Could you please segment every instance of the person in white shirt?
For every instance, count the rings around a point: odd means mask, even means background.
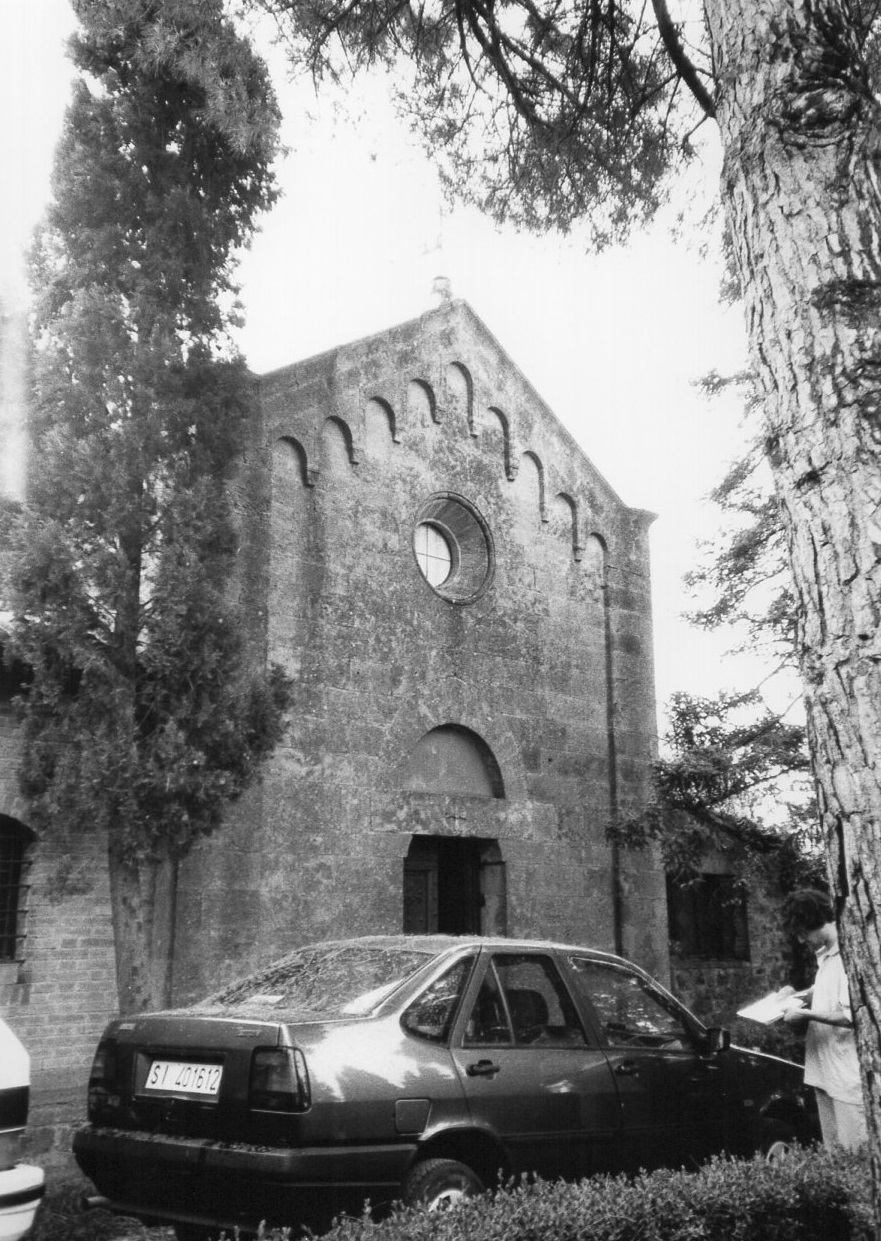
[[[802,1001],[796,1001],[784,1014],[784,1021],[794,1026],[807,1024],[805,1054],[804,1081],[815,1090],[824,1145],[854,1148],[867,1141],[866,1119],[848,984],[839,949],[838,934],[832,902],[825,893],[811,888],[792,893],[786,904],[786,919],[794,935],[817,954],[817,971],[813,986]],[[781,996],[792,994],[793,988],[783,988]]]

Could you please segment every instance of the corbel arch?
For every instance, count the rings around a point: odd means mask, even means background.
[[[573,558],[578,563],[582,558],[584,548],[580,538],[578,501],[569,493],[561,490],[556,493],[553,499],[553,508],[558,516],[561,524],[560,534],[568,537],[571,543]]]
[[[285,468],[283,462],[287,460],[296,463],[296,469],[304,486],[309,487],[314,487],[318,478],[318,469],[309,465],[309,457],[306,447],[297,437],[285,434],[277,438],[273,445],[273,466],[272,470],[273,486],[282,473],[290,474],[290,470]]]
[[[365,434],[368,441],[375,436],[377,427],[384,427],[389,434],[392,442],[400,443],[400,436],[395,412],[390,402],[382,396],[376,393],[371,393],[364,399],[364,412]]]
[[[354,466],[360,464],[351,427],[348,421],[340,415],[332,414],[325,419],[325,427],[330,423],[338,429],[342,437],[349,463]]]
[[[446,370],[446,394],[448,406],[463,415],[470,436],[477,436],[477,431],[474,424],[474,384],[470,371],[461,361],[449,361]]]
[[[520,462],[529,461],[535,470],[537,481],[539,518],[542,523],[548,523],[548,515],[546,499],[546,474],[544,465],[538,454],[530,448],[521,453]],[[522,471],[518,469],[518,477]]]
[[[409,423],[420,422],[424,425],[440,423],[440,414],[435,389],[429,381],[420,377],[412,376],[407,379],[405,386],[405,406]]]
[[[503,468],[507,480],[513,482],[516,477],[518,463],[513,460],[511,426],[509,417],[501,408],[495,405],[489,405],[486,410],[491,428],[497,426],[501,429],[502,445]]]

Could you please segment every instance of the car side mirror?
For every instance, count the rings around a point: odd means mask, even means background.
[[[731,1036],[730,1032],[727,1028],[713,1027],[707,1030],[704,1037],[705,1050],[705,1054],[710,1055],[715,1055],[728,1050],[731,1044]]]

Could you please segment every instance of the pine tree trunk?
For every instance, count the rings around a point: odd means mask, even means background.
[[[881,1220],[881,722],[881,196],[879,192],[881,109],[869,90],[856,33],[842,3],[829,0],[708,0],[724,158],[722,191],[743,285],[752,355],[765,400],[768,451],[787,527],[801,616],[799,652],[807,705],[809,734],[830,873],[841,919],[843,946],[855,1004],[869,1118],[877,1219]]]

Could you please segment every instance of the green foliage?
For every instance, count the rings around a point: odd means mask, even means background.
[[[658,766],[660,789],[667,802],[676,809],[698,812],[710,808],[722,808],[743,803],[746,798],[760,790],[763,795],[776,795],[782,776],[809,770],[803,727],[788,723],[764,707],[757,691],[742,693],[722,693],[711,699],[679,693],[673,695],[669,705],[671,758]]]
[[[76,0],[81,28],[71,41],[71,55],[79,71],[54,167],[52,204],[32,250],[31,277],[34,293],[31,475],[26,507],[2,514],[3,604],[14,613],[10,654],[30,665],[33,677],[23,702],[26,745],[21,777],[36,827],[74,833],[98,827],[109,831],[112,855],[134,862],[182,856],[195,838],[215,828],[226,801],[242,792],[279,735],[286,688],[278,672],[267,676],[249,653],[244,618],[231,590],[236,538],[229,488],[250,410],[250,379],[228,336],[236,316],[233,268],[237,250],[248,242],[257,217],[276,197],[271,167],[279,118],[264,66],[224,17],[222,0]]]
[[[248,6],[269,12],[288,41],[295,66],[338,80],[369,64],[396,66],[403,72],[399,101],[457,194],[495,216],[532,229],[568,228],[576,219],[588,227],[595,247],[621,238],[653,214],[664,197],[665,177],[689,157],[689,133],[713,105],[705,86],[710,60],[699,48],[688,59],[681,25],[658,21],[649,6],[620,0],[598,3],[510,0],[503,6],[487,6],[476,0],[442,0],[432,5],[384,0],[254,0]]]
[[[654,763],[653,794],[645,808],[608,825],[607,835],[623,848],[637,849],[658,845],[666,870],[683,882],[696,881],[708,850],[722,845],[733,871],[745,881],[756,866],[763,870],[783,892],[818,881],[822,873],[813,803],[794,799],[787,805],[788,817],[782,825],[773,828],[760,823],[762,808],[770,802],[778,807],[786,792],[793,792],[791,778],[807,772],[808,764],[802,727],[790,725],[764,709],[757,717],[750,714],[758,702],[758,694],[721,694],[713,700],[676,693],[670,703],[669,757]]]
[[[429,1213],[416,1209],[398,1210],[382,1221],[367,1213],[360,1219],[342,1219],[326,1235],[329,1241],[543,1241],[763,1241],[871,1241],[870,1174],[866,1155],[818,1150],[796,1152],[782,1162],[715,1160],[698,1172],[660,1171],[630,1180],[623,1177],[595,1177],[574,1184],[534,1182],[461,1203],[451,1210]],[[38,1215],[32,1241],[110,1241],[119,1236],[148,1238],[153,1233],[132,1221],[118,1220],[101,1211],[81,1211],[78,1187],[61,1187],[50,1191]],[[294,1229],[261,1229],[262,1241],[285,1241],[300,1234]]]
[[[760,412],[754,382],[748,373],[725,378],[713,372],[701,381],[708,398],[734,386],[745,393],[744,424],[746,442],[743,452],[730,466],[725,476],[708,497],[719,508],[724,523],[716,536],[702,544],[702,561],[686,576],[685,584],[702,603],[690,614],[695,625],[712,630],[723,627],[739,637],[740,649],[760,650],[781,666],[796,667],[797,612],[783,522],[766,455],[763,436],[755,430]]]
[[[294,69],[341,81],[371,65],[396,70],[398,104],[438,165],[450,191],[495,217],[537,231],[581,226],[594,250],[623,239],[653,217],[694,151],[694,133],[715,114],[715,66],[702,6],[654,0],[507,0],[501,5],[477,0],[317,0],[237,0],[240,10],[268,12],[288,46]],[[861,50],[862,68],[875,92],[881,82],[880,25],[875,0],[847,5],[847,34]],[[825,29],[829,58],[835,56],[833,36]]]
[[[623,1177],[594,1177],[575,1184],[535,1182],[457,1204],[455,1209],[437,1212],[402,1210],[381,1223],[367,1215],[359,1220],[342,1220],[327,1235],[328,1241],[482,1241],[658,1241],[869,1241],[872,1237],[868,1159],[862,1155],[813,1151],[794,1154],[772,1165],[759,1158],[747,1161],[716,1159],[697,1173],[662,1170],[629,1180]],[[283,1241],[284,1231],[267,1231],[267,1241]]]

